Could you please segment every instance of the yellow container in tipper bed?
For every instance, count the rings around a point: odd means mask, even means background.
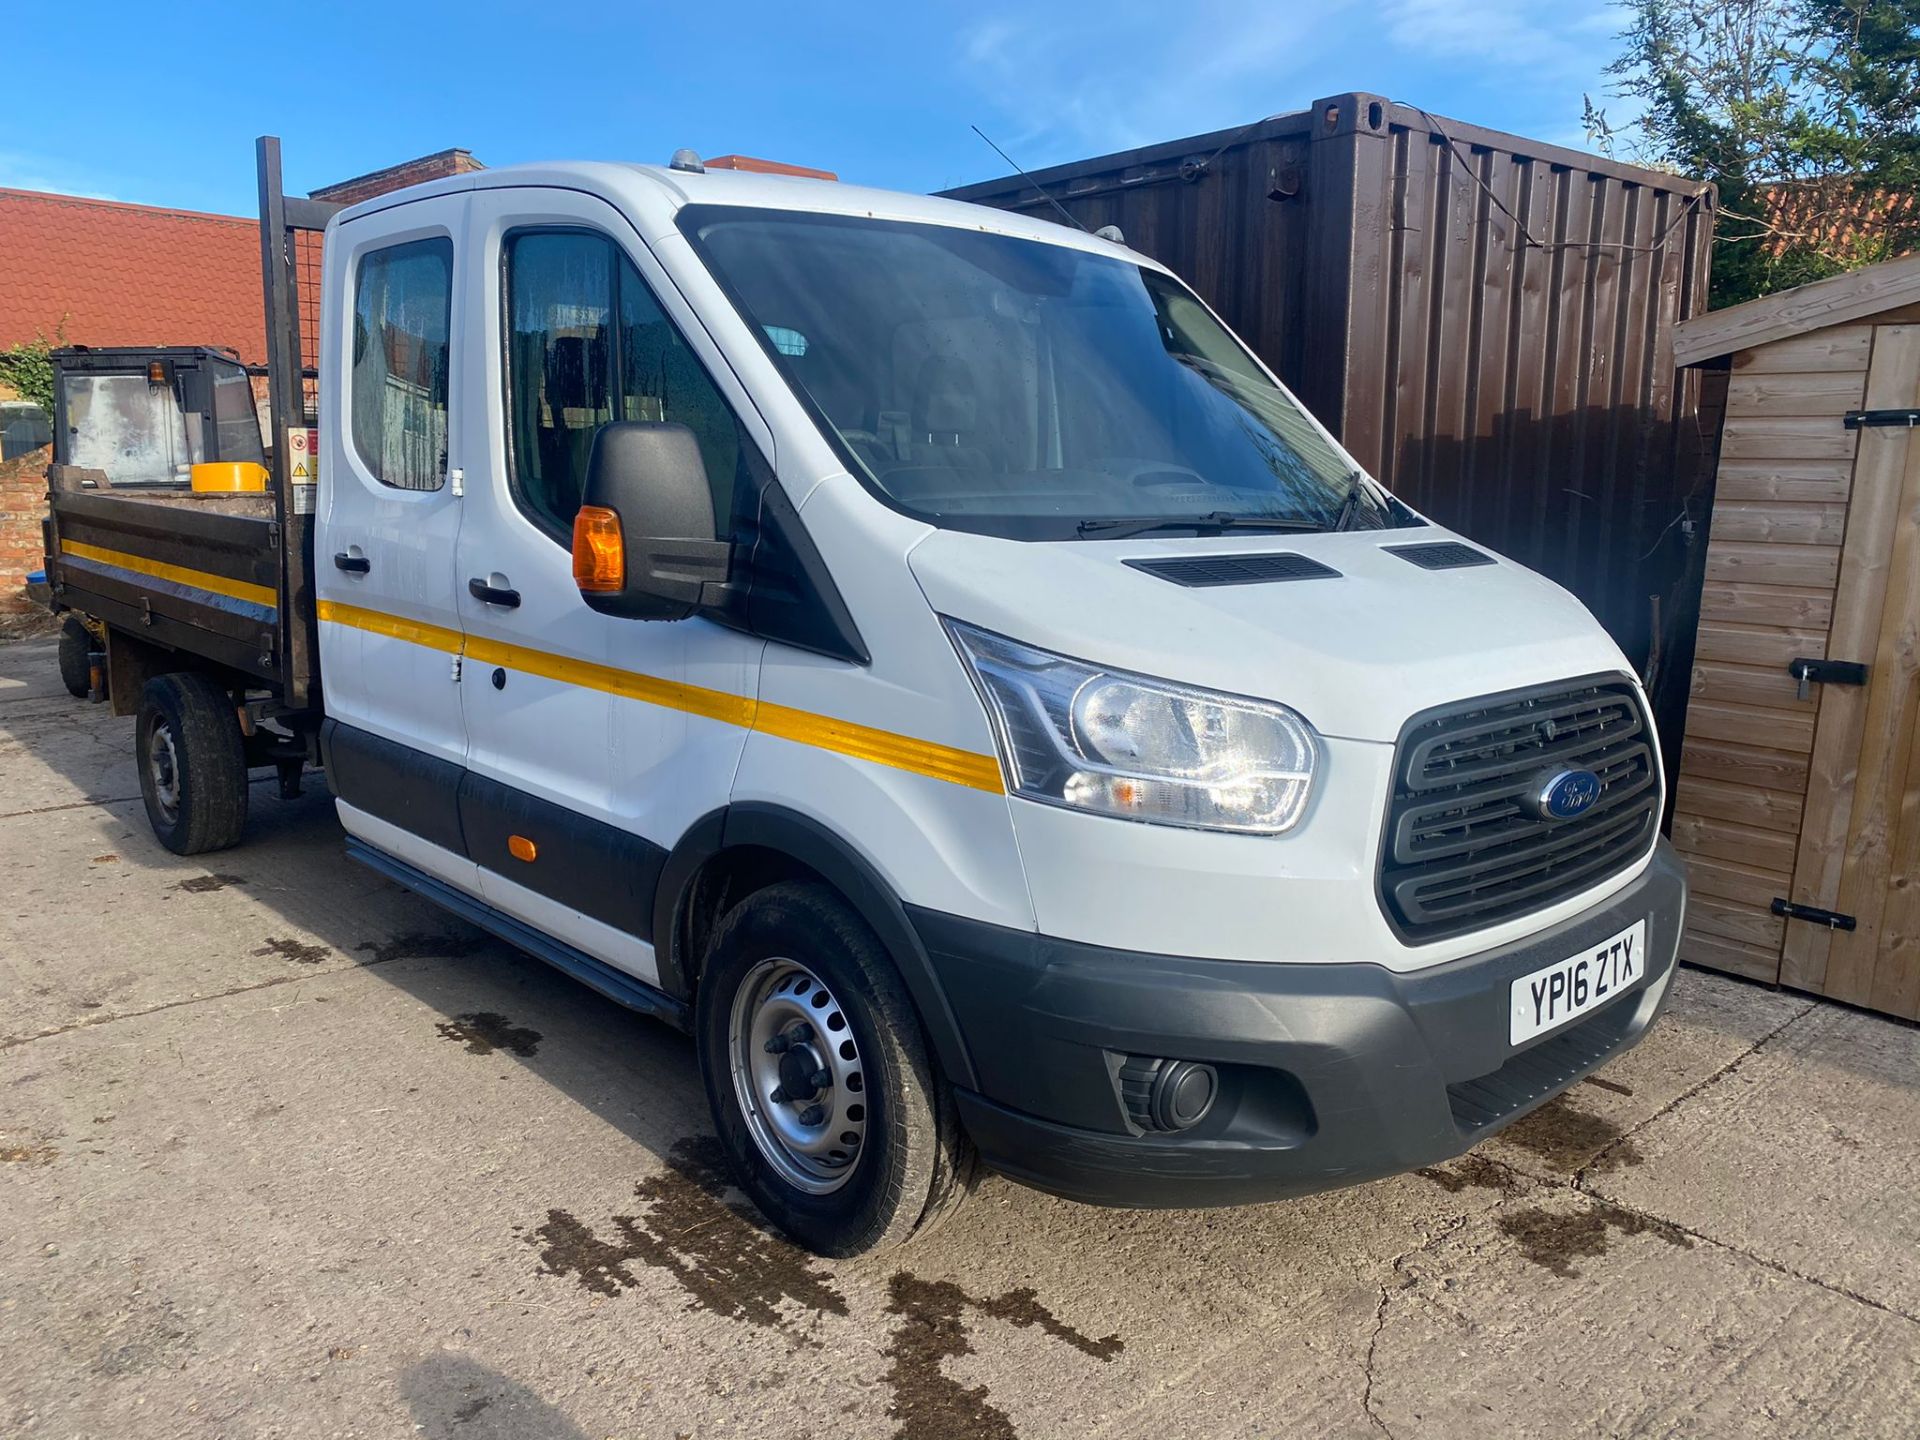
[[[214,462],[194,464],[191,468],[191,487],[194,493],[261,493],[267,490],[268,472],[261,464],[248,461],[233,462]]]

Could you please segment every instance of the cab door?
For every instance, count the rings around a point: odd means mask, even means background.
[[[613,419],[682,422],[695,431],[714,493],[718,534],[727,535],[749,445],[771,456],[770,436],[626,219],[602,200],[574,191],[505,187],[475,191],[469,233],[476,260],[468,288],[474,327],[463,435],[468,462],[466,512],[458,543],[458,603],[468,651],[464,695],[468,772],[461,793],[461,819],[484,897],[501,909],[649,982],[659,978],[651,947],[653,887],[668,850],[694,821],[725,803],[745,738],[764,642],[700,618],[652,623],[598,615],[582,602],[571,573],[571,531],[596,430]]]
[[[473,888],[474,870],[464,861],[456,798],[467,745],[459,682],[460,612],[456,582],[464,375],[460,361],[467,317],[455,300],[466,280],[465,196],[447,196],[405,204],[338,226],[326,245],[321,362],[329,409],[321,430],[322,501],[315,567],[329,775],[348,832],[443,879]]]

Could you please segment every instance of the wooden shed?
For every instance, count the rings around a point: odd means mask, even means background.
[[[1695,663],[1673,814],[1672,839],[1688,860],[1693,894],[1681,958],[1912,1019],[1920,1015],[1920,583],[1920,255],[1849,273],[1680,323],[1675,334],[1676,364],[1727,372]]]

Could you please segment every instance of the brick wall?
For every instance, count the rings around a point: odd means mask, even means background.
[[[338,204],[348,205],[407,186],[450,176],[472,172],[484,168],[467,150],[457,148],[442,151],[323,187],[310,192],[311,198]]]
[[[24,614],[38,607],[25,591],[27,573],[42,567],[44,556],[40,524],[46,513],[46,484],[44,472],[51,459],[51,449],[43,449],[0,464],[0,616]]]

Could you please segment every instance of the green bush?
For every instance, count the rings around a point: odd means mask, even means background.
[[[0,382],[10,386],[24,399],[37,403],[51,419],[54,408],[54,372],[50,354],[55,345],[40,335],[34,341],[0,349]]]

